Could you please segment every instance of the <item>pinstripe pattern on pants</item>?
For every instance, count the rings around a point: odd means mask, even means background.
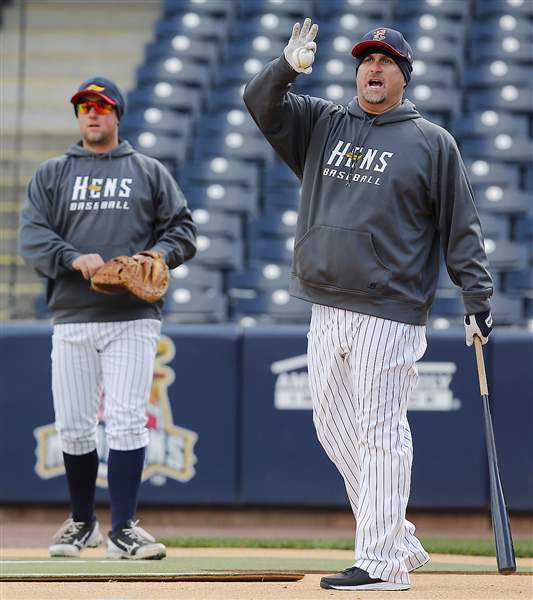
[[[146,428],[146,409],[152,383],[156,348],[160,334],[161,322],[154,319],[139,319],[134,321],[55,324],[52,338],[52,387],[57,431],[60,436],[63,451],[74,455],[86,454],[96,449],[97,413],[100,391],[105,391],[105,426],[109,448],[117,450],[133,450],[148,445],[148,432]]]
[[[355,536],[355,566],[367,571],[372,577],[399,583],[409,583],[408,571],[419,566],[428,560],[427,554],[414,534],[415,526],[404,518],[410,490],[412,455],[411,433],[407,419],[407,401],[418,379],[416,364],[426,350],[425,327],[401,323],[332,307],[313,305],[308,341],[308,362],[310,388],[313,404],[313,418],[319,441],[343,477],[349,499],[357,524]]]

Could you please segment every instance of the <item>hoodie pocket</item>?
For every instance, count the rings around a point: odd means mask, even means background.
[[[314,226],[295,244],[295,267],[296,275],[303,281],[320,286],[328,286],[350,291],[371,293],[381,289],[386,286],[390,278],[391,272],[382,262],[377,255],[370,233],[329,226]]]

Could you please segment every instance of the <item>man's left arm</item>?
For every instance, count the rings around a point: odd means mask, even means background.
[[[163,255],[168,266],[171,270],[193,257],[196,252],[196,233],[197,229],[194,223],[184,195],[176,182],[165,168],[161,165],[159,169],[157,190],[155,192],[154,204],[156,209],[155,234],[155,241],[151,249]]]
[[[438,228],[440,233],[442,247],[447,269],[452,281],[461,288],[465,310],[466,343],[470,346],[473,342],[473,337],[476,333],[485,344],[492,329],[492,318],[490,310],[490,298],[493,292],[493,281],[488,269],[488,264],[481,227],[474,201],[474,197],[465,166],[453,137],[449,135],[440,139],[439,150],[438,171],[433,179],[436,186]]]

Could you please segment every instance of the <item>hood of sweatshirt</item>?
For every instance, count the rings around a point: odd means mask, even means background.
[[[69,147],[66,153],[67,157],[85,157],[93,160],[104,159],[110,159],[117,158],[133,154],[135,151],[128,141],[122,141],[114,148],[110,152],[104,153],[95,153],[83,147],[81,140]]]
[[[367,113],[361,109],[356,97],[354,97],[347,106],[348,111],[351,115],[364,120],[371,120],[373,125],[377,126],[420,118],[422,118],[415,105],[409,99],[404,99],[402,103],[396,107],[381,114],[376,115],[372,117]]]

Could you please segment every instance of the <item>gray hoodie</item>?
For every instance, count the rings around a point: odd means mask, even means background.
[[[317,98],[294,94],[288,91],[297,74],[282,56],[268,64],[248,84],[244,93],[245,104],[264,135],[280,156],[302,181],[302,186],[294,250],[291,294],[310,302],[347,309],[405,323],[424,324],[434,298],[439,270],[440,246],[452,281],[461,288],[467,315],[488,310],[492,287],[479,221],[466,171],[453,137],[444,129],[422,118],[410,100],[387,112],[372,118],[362,110],[355,99],[346,107]]]
[[[94,292],[79,271],[73,270],[72,263],[80,254],[99,253],[105,261],[119,255],[131,255],[149,248],[162,253],[169,267],[173,268],[195,255],[196,229],[184,197],[171,175],[157,160],[136,152],[127,141],[123,141],[107,154],[94,154],[82,147],[81,142],[71,146],[65,155],[51,159],[43,163],[30,182],[20,218],[19,252],[47,281],[47,301],[53,313],[54,323],[120,321],[144,318],[160,318],[162,303],[148,304],[130,295],[111,296]]]

